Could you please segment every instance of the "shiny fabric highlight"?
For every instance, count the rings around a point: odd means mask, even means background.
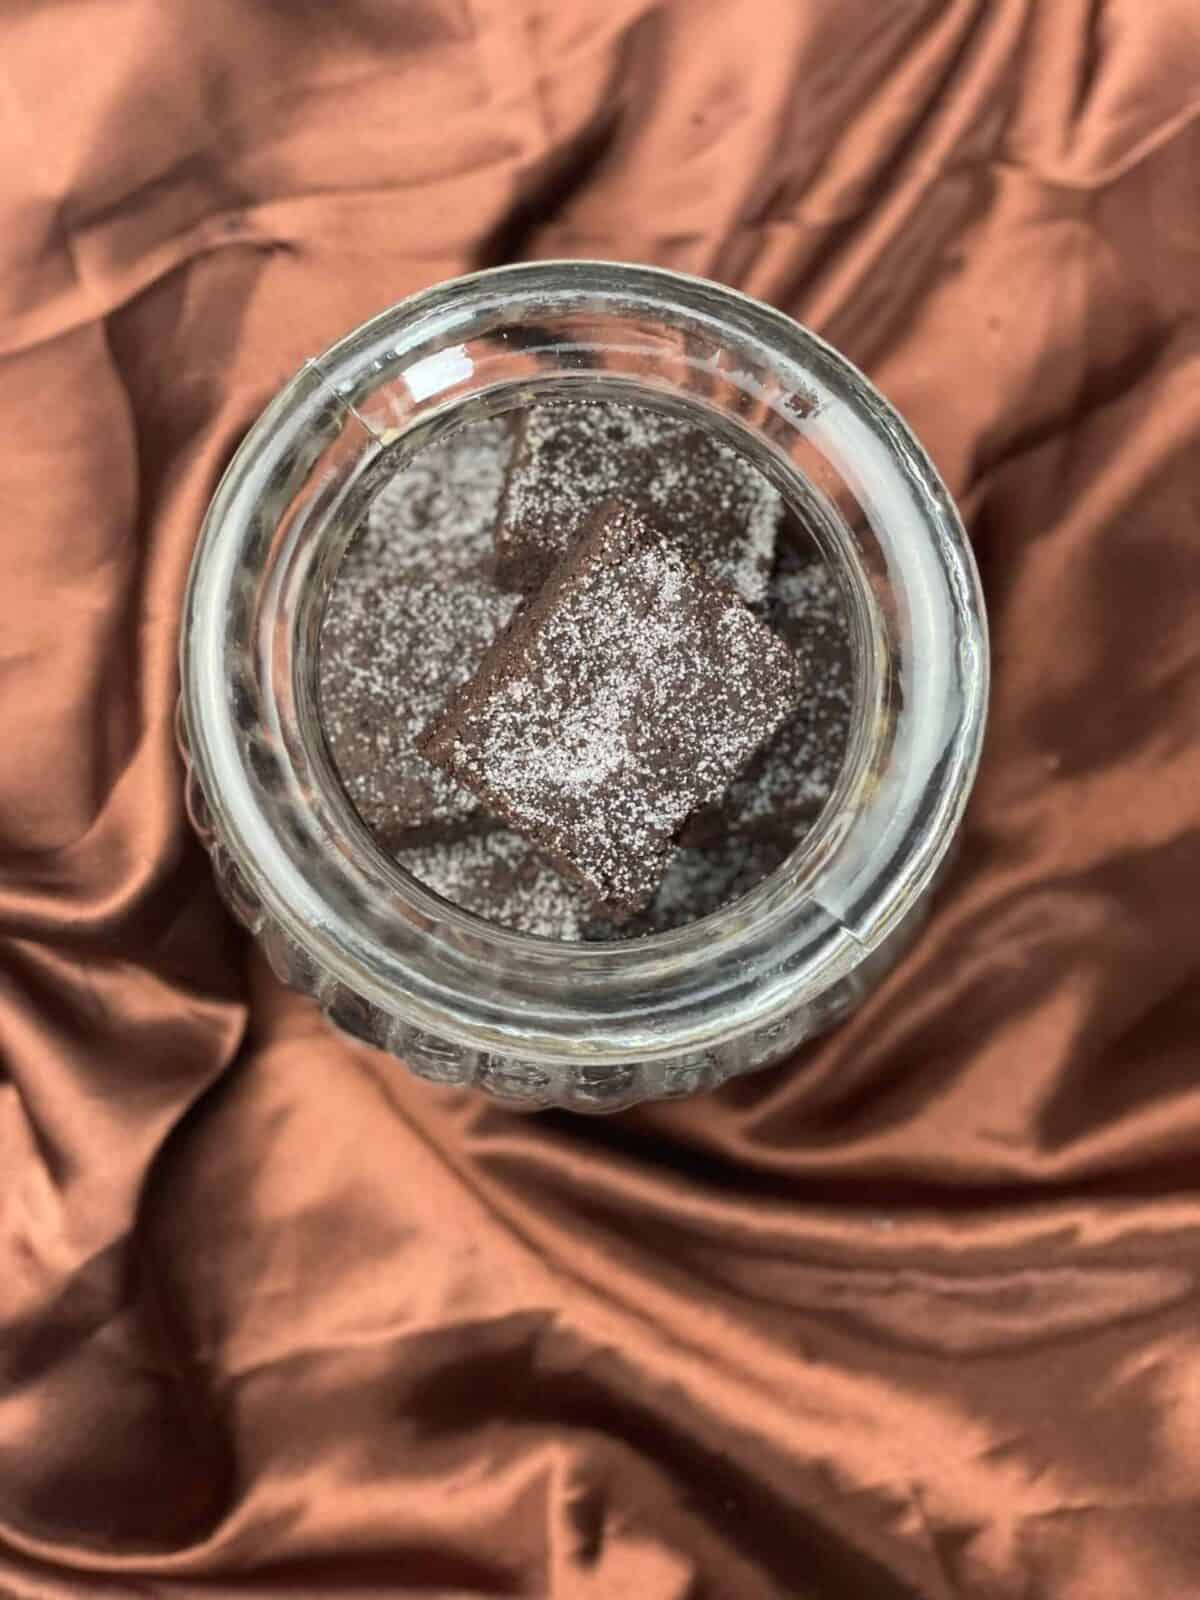
[[[9,1599],[550,1595],[556,1600],[1113,1600],[1200,1595],[1200,628],[1200,11],[1192,0],[342,0],[336,5],[218,0],[12,0],[0,16],[0,731],[0,1594]],[[996,675],[989,742],[959,861],[915,950],[857,1017],[790,1063],[703,1099],[596,1120],[515,1115],[417,1082],[327,1030],[308,1002],[285,993],[221,909],[184,817],[172,729],[179,606],[198,523],[221,469],[254,415],[303,359],[371,312],[432,281],[500,260],[558,255],[640,259],[718,277],[782,306],[843,348],[908,416],[964,507],[990,600]]]

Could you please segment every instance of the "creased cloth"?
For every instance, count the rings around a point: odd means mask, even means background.
[[[1188,1600],[1200,1583],[1200,6],[1177,0],[12,0],[0,10],[0,1558],[3,1600],[526,1595],[571,1600]],[[996,679],[987,749],[958,864],[913,952],[854,1019],[786,1064],[701,1099],[597,1120],[514,1116],[463,1093],[435,1091],[329,1031],[308,1001],[285,993],[221,910],[184,816],[172,728],[181,591],[204,505],[239,438],[284,378],[345,329],[412,290],[484,264],[540,256],[625,257],[717,277],[781,306],[842,348],[911,420],[964,509],[990,605]]]

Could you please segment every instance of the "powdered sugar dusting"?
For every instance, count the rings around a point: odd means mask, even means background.
[[[584,892],[541,861],[528,843],[512,832],[496,831],[398,853],[397,860],[430,889],[458,906],[512,930],[546,938],[574,941],[582,939],[585,923],[595,914]]]
[[[680,927],[718,910],[741,897],[779,867],[793,848],[793,841],[780,836],[764,835],[732,836],[706,848],[680,848],[673,853],[656,894],[648,906],[619,928],[607,927],[594,921],[584,927],[584,938],[623,938],[644,936]]]
[[[572,942],[631,939],[679,927],[715,911],[740,897],[783,863],[791,844],[770,836],[734,837],[710,848],[675,850],[652,902],[623,925],[602,921],[584,892],[541,861],[530,844],[514,833],[499,830],[398,853],[398,861],[423,883],[445,899],[496,924],[529,935]]]
[[[403,841],[407,833],[434,825],[468,821],[478,809],[477,799],[418,753],[419,736],[456,686],[466,681],[513,609],[513,600],[478,580],[461,579],[452,586],[425,580],[406,580],[379,571],[371,581],[357,577],[340,582],[327,613],[322,639],[329,663],[323,671],[321,713],[330,750],[352,803],[386,848]]]
[[[363,574],[368,568],[441,581],[461,573],[482,576],[490,570],[493,534],[512,449],[511,429],[504,420],[485,420],[470,424],[419,451],[384,486],[371,504],[366,525],[345,559],[338,578]]]
[[[453,691],[469,682],[518,602],[491,582],[493,542],[511,446],[507,421],[474,423],[423,450],[385,486],[337,574],[321,636],[320,707],[330,747],[351,800],[383,846],[444,898],[517,931],[568,941],[633,937],[682,925],[735,899],[776,867],[828,798],[845,758],[853,704],[853,668],[848,614],[834,573],[813,549],[782,542],[760,614],[784,641],[803,671],[803,688],[784,723],[731,781],[715,780],[721,801],[692,819],[683,837],[706,841],[701,848],[671,848],[675,809],[658,789],[635,804],[624,784],[646,752],[641,723],[664,722],[670,732],[661,759],[669,765],[693,760],[676,728],[688,693],[672,689],[661,663],[676,654],[687,664],[693,701],[713,696],[707,675],[714,649],[727,676],[729,649],[718,631],[698,645],[679,609],[687,606],[687,562],[630,567],[624,610],[616,620],[608,666],[589,680],[593,703],[567,708],[552,725],[542,776],[557,783],[565,813],[578,822],[591,804],[605,811],[608,847],[653,837],[662,879],[649,904],[619,926],[601,918],[592,897],[545,862],[527,840],[503,828],[473,793],[419,753],[420,738]],[[526,488],[544,497],[545,515],[587,518],[604,484],[636,482],[638,452],[651,448],[665,458],[659,486],[687,475],[687,463],[666,464],[660,425],[683,426],[643,408],[574,401],[540,406],[529,417],[564,411],[586,413],[593,438],[599,412],[634,442],[632,470],[617,437],[602,449],[608,465],[590,480],[559,469]],[[581,610],[564,629],[549,677],[532,674],[526,687],[536,715],[544,716],[590,650],[595,622]],[[779,514],[777,497],[757,471],[725,450],[769,496],[770,528],[765,565],[770,568]],[[733,758],[735,739],[713,715],[713,763]],[[513,755],[507,777],[519,788],[522,765]],[[541,463],[554,467],[556,443],[549,437]],[[508,714],[516,717],[521,697],[514,683]],[[688,512],[687,547],[698,550]],[[538,781],[526,765],[526,797]],[[747,656],[735,673],[753,672]]]
[[[321,717],[333,760],[352,803],[384,848],[394,848],[427,831],[487,825],[476,798],[418,754],[418,738],[454,688],[468,679],[517,602],[487,581],[492,534],[510,443],[505,425],[485,421],[468,427],[420,452],[383,490],[371,507],[366,526],[349,549],[336,576],[321,630],[319,696]]]
[[[596,504],[616,495],[627,501],[691,556],[753,603],[764,598],[782,506],[778,493],[753,464],[696,426],[645,407],[601,401],[545,402],[530,408],[526,415],[510,473],[502,523],[496,538],[498,569],[506,581],[520,582],[522,572],[539,574],[581,533]]]
[[[804,673],[805,690],[793,715],[747,771],[732,782],[723,809],[726,824],[735,827],[768,823],[775,826],[793,820],[811,822],[829,797],[841,771],[848,746],[853,706],[854,680],[849,618],[836,576],[824,559],[783,558],[771,588],[767,619],[792,650]]]
[[[646,902],[662,874],[675,832],[694,807],[716,799],[758,746],[771,735],[798,702],[800,678],[789,651],[728,589],[706,577],[622,505],[577,546],[556,577],[490,654],[475,684],[449,706],[424,748],[477,792],[488,805],[570,868],[597,899],[630,909]]]

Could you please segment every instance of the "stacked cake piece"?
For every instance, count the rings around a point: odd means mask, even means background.
[[[418,454],[378,498],[336,578],[321,635],[320,708],[332,757],[351,801],[380,844],[431,888],[467,909],[521,931],[559,939],[608,938],[669,928],[710,912],[778,866],[829,794],[847,741],[851,679],[846,621],[834,576],[785,516],[777,493],[753,465],[702,429],[643,407],[599,401],[550,401],[523,412],[513,429],[501,420],[471,424]]]

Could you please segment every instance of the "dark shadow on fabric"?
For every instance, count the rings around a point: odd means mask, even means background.
[[[537,253],[533,246],[537,233],[560,218],[573,199],[587,188],[617,145],[625,109],[631,100],[630,75],[634,65],[655,43],[662,21],[652,13],[630,26],[614,53],[613,69],[598,101],[602,111],[568,146],[553,151],[526,176],[523,192],[497,227],[484,237],[471,259],[475,270],[517,262]]]
[[[1193,1091],[1200,1048],[1200,973],[1194,968],[1142,1015],[1138,1017],[1096,1054],[1083,1048],[1063,1073],[1040,1119],[1040,1134],[1050,1148],[1061,1148],[1095,1130],[1121,1121]],[[1176,1189],[1193,1192],[1200,1188],[1200,1170],[1193,1169],[1189,1181],[1174,1180]],[[1178,1164],[1187,1167],[1185,1155]],[[1193,1040],[1190,1048],[1180,1041]]]
[[[1147,383],[1161,382],[1164,360],[1179,330],[1175,327],[1149,323],[1134,332],[1129,346],[1119,359],[1103,370],[1089,374],[1070,407],[1009,430],[1002,439],[981,435],[971,482],[973,486],[1010,467],[1053,443],[1068,451],[1084,424],[1111,406],[1128,404],[1133,393]],[[1006,415],[1005,427],[1010,429],[1012,418]]]
[[[0,1398],[40,1383],[47,1423],[57,1416],[58,1425],[47,1429],[34,1455],[17,1462],[0,1453],[0,1484],[5,1485],[0,1517],[34,1538],[62,1538],[108,1550],[171,1551],[204,1539],[235,1499],[233,1463],[221,1430],[197,1399],[196,1387],[175,1342],[166,1338],[155,1284],[121,1241],[84,1264],[49,1307],[8,1334]],[[131,1326],[114,1342],[105,1332],[117,1319]],[[135,1367],[129,1364],[132,1339],[139,1351]]]
[[[360,1590],[385,1600],[398,1599],[415,1590],[421,1597],[444,1594],[465,1599],[529,1595],[531,1591],[522,1579],[497,1564],[488,1564],[447,1549],[437,1549],[404,1542],[391,1551],[346,1553],[341,1556],[248,1569],[246,1576],[256,1595],[294,1595],[298,1591],[313,1595],[339,1596]]]
[[[707,1451],[694,1441],[669,1430],[663,1419],[580,1370],[553,1373],[538,1364],[536,1332],[514,1347],[475,1357],[458,1354],[454,1363],[415,1386],[407,1401],[414,1419],[429,1438],[519,1416],[524,1424],[539,1424],[552,1430],[581,1429],[620,1441],[635,1454],[657,1465],[671,1481],[681,1486],[681,1503],[752,1564],[768,1572],[783,1594],[795,1592],[796,1573],[803,1572],[815,1593],[870,1596],[872,1600],[924,1600],[919,1592],[867,1556],[851,1551],[814,1517],[806,1515],[763,1476],[753,1477],[723,1453]]]
[[[503,265],[524,259],[538,231],[556,218],[576,195],[584,189],[611,149],[616,126],[615,115],[610,111],[601,122],[581,135],[567,150],[548,157],[533,175],[527,193],[518,201],[495,229],[482,240],[473,257],[472,267],[477,270]]]
[[[830,1172],[775,1172],[755,1170],[740,1159],[682,1143],[681,1135],[667,1137],[661,1128],[636,1112],[615,1118],[587,1120],[564,1113],[542,1113],[537,1122],[550,1125],[565,1144],[588,1149],[590,1159],[632,1168],[647,1167],[716,1198],[726,1195],[736,1200],[842,1212],[848,1220],[943,1212],[951,1197],[957,1213],[999,1214],[1030,1204],[1031,1195],[1042,1205],[1057,1199],[1086,1202],[1092,1197],[1148,1198],[1171,1193],[1195,1193],[1200,1187],[1200,1170],[1194,1160],[1168,1159],[1079,1176],[1047,1177],[1039,1183],[1031,1174],[997,1175],[993,1181],[967,1180],[942,1166],[937,1171],[897,1170],[886,1176],[874,1171],[858,1177]],[[580,1214],[604,1215],[603,1208],[587,1205],[576,1189],[539,1181],[526,1158],[521,1165],[521,1180],[527,1199],[540,1190],[553,1194],[556,1207]],[[958,1070],[957,1058],[932,1064],[942,1082],[950,1080]],[[488,1163],[498,1172],[507,1164],[493,1156]],[[627,1225],[623,1201],[615,1206]]]

